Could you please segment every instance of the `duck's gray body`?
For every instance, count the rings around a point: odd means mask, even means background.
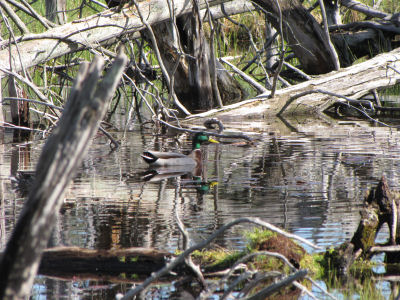
[[[171,152],[146,151],[142,154],[142,158],[151,166],[157,167],[178,166],[184,166],[182,165],[191,166],[195,167],[198,163],[194,158],[194,154],[199,151],[193,151],[190,155],[185,155],[181,153]]]

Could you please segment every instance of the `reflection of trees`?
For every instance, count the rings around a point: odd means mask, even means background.
[[[64,229],[76,219],[81,220],[80,231],[96,237],[95,241],[86,241],[79,246],[108,248],[113,247],[145,246],[172,249],[177,247],[181,239],[174,221],[173,209],[178,209],[184,223],[193,232],[194,240],[200,239],[232,218],[245,215],[258,216],[274,224],[288,228],[313,228],[315,238],[330,239],[324,233],[333,234],[342,226],[344,232],[349,231],[349,227],[357,222],[359,205],[366,182],[379,177],[383,169],[392,173],[397,164],[392,162],[380,162],[376,154],[381,145],[366,148],[364,139],[355,135],[355,139],[338,140],[323,137],[310,139],[309,137],[281,138],[270,136],[263,142],[252,148],[236,148],[232,146],[219,145],[213,152],[207,151],[205,159],[209,161],[204,171],[205,178],[211,179],[218,178],[219,184],[209,194],[200,195],[193,187],[182,185],[179,190],[179,200],[174,204],[177,186],[176,179],[172,178],[158,183],[145,183],[139,181],[139,176],[134,176],[134,170],[138,170],[137,154],[142,152],[142,147],[135,144],[123,148],[117,155],[107,156],[91,154],[90,172],[81,172],[80,185],[93,184],[85,193],[83,186],[77,187],[84,195],[94,194],[92,198],[85,198],[78,207],[82,210],[78,215],[64,215]],[[231,237],[242,234],[239,228],[232,233],[228,233],[218,239],[218,243],[228,247],[232,242]],[[164,143],[170,140],[154,140],[160,149],[165,148]],[[132,179],[126,180],[116,175],[133,173]],[[355,144],[365,145],[356,153],[352,154]],[[147,138],[146,142],[152,147],[153,141]],[[99,200],[94,201],[95,193]],[[79,240],[85,239],[83,233]],[[94,173],[96,178],[89,179]],[[103,180],[102,186],[96,187]],[[83,179],[87,176],[88,183]]]
[[[207,193],[201,194],[196,189],[194,181],[181,179],[179,186],[175,177],[157,183],[143,183],[137,174],[145,170],[146,166],[142,164],[138,155],[144,149],[140,141],[145,141],[150,149],[156,144],[162,149],[172,144],[170,140],[153,140],[135,133],[127,133],[127,142],[119,151],[111,154],[100,139],[93,147],[66,195],[66,200],[51,244],[75,245],[88,248],[121,248],[134,246],[159,248],[173,250],[182,245],[181,236],[176,226],[174,213],[176,209],[195,243],[234,218],[242,216],[254,216],[294,231],[307,227],[307,237],[325,243],[339,243],[346,234],[351,234],[358,221],[358,206],[369,183],[378,180],[384,171],[392,186],[397,187],[399,177],[398,148],[398,136],[381,130],[374,134],[356,132],[342,139],[326,137],[321,134],[317,137],[298,136],[286,137],[277,137],[269,135],[255,146],[250,148],[242,148],[230,145],[204,148],[207,162],[203,180],[216,180],[220,183]],[[3,190],[2,212],[9,223],[2,222],[2,240],[4,244],[4,227],[7,233],[19,213],[20,203],[14,201],[16,195],[10,195],[6,186]],[[231,230],[216,240],[219,245],[229,247],[238,245],[234,237],[242,235],[246,225]],[[14,155],[19,159],[24,158],[26,168],[32,169],[32,162],[27,160],[28,155],[34,161],[40,149],[28,149],[26,155],[16,151]],[[23,166],[10,156],[3,158],[8,165]]]

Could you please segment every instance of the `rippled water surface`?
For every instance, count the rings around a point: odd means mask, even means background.
[[[237,218],[246,216],[257,217],[301,236],[322,247],[335,246],[352,237],[359,220],[359,210],[366,191],[377,183],[382,175],[386,176],[391,187],[398,188],[400,164],[399,131],[383,128],[374,128],[349,124],[332,126],[311,125],[297,126],[298,131],[280,130],[263,121],[230,124],[232,128],[247,130],[256,141],[253,146],[243,146],[240,140],[223,139],[222,143],[203,146],[205,163],[202,177],[182,176],[144,182],[142,178],[148,168],[139,155],[146,149],[177,149],[178,143],[173,139],[138,131],[112,134],[123,142],[119,150],[112,152],[106,139],[100,135],[96,138],[76,177],[67,190],[63,207],[57,218],[57,224],[50,242],[51,246],[61,245],[97,249],[123,248],[137,246],[165,249],[171,252],[182,248],[182,238],[176,224],[175,213],[179,215],[189,232],[193,242],[200,241],[224,224]],[[37,141],[26,144],[13,144],[10,136],[6,135],[4,144],[0,146],[1,158],[1,179],[3,190],[1,225],[1,247],[3,248],[21,210],[24,200],[15,190],[15,186],[9,178],[21,171],[34,170],[44,141]],[[36,297],[58,295],[62,298],[97,296],[107,298],[121,287],[98,282],[96,288],[90,281],[70,280],[56,280],[38,275],[33,293]],[[244,231],[251,229],[253,225],[240,225],[227,232],[216,241],[218,245],[232,249],[242,248],[246,242],[243,236]],[[186,151],[190,147],[183,137],[179,144]]]

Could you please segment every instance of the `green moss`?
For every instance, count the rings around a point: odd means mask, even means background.
[[[247,238],[248,242],[247,247],[248,251],[258,250],[260,245],[270,238],[277,236],[277,233],[269,230],[264,230],[260,228],[255,228],[253,231],[249,231],[245,232],[245,237]]]
[[[211,249],[199,251],[193,251],[192,258],[202,265],[206,265],[210,268],[214,269],[220,269],[227,268],[232,265],[246,253],[242,252],[236,251],[231,251],[221,248],[216,249]]]
[[[322,261],[324,257],[324,253],[316,253],[311,255],[309,254],[304,255],[303,259],[300,262],[300,268],[303,269],[308,269],[310,273],[310,275],[316,278],[322,278],[324,271],[322,267],[321,262]]]

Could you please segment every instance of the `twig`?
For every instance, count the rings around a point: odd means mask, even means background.
[[[110,9],[109,8],[108,6],[104,4],[99,1],[95,0],[90,0],[90,2],[92,2],[106,9]]]
[[[324,1],[322,0],[318,0],[319,2],[320,7],[323,20],[325,38],[328,44],[329,50],[333,59],[335,70],[339,70],[340,69],[340,65],[338,55],[331,41],[329,33],[329,29],[327,19],[324,3]]]
[[[277,271],[269,271],[271,272],[264,273],[258,274],[260,273],[256,273],[255,279],[254,279],[246,284],[240,291],[240,292],[237,298],[242,298],[244,297],[256,287],[259,283],[264,281],[269,278],[273,278],[282,277],[283,274],[281,272]]]
[[[330,293],[324,288],[310,277],[308,276],[306,276],[307,281],[308,280],[324,294],[328,296],[329,297],[334,300],[338,300],[338,298],[334,296]]]
[[[49,29],[56,26],[56,24],[52,23],[44,18],[36,12],[26,0],[20,0],[29,11],[31,16],[38,20],[46,29]],[[51,23],[51,27],[50,25]]]
[[[279,0],[275,0],[275,3],[278,9],[279,15],[279,33],[281,37],[281,49],[279,57],[279,63],[274,75],[273,82],[270,95],[269,97],[272,98],[274,97],[276,91],[277,81],[283,65],[285,49],[284,46],[283,25],[283,17],[281,8],[279,2]]]
[[[2,101],[0,102],[7,101],[23,101],[41,105],[44,105],[53,109],[54,109],[58,110],[62,112],[63,110],[63,108],[49,103],[46,103],[39,101],[31,99],[22,98],[14,97],[4,97]],[[113,150],[119,147],[119,143],[103,128],[100,126],[99,125],[99,130],[107,137],[111,140],[110,141],[114,146]]]
[[[368,16],[376,18],[385,19],[389,19],[393,16],[392,15],[372,8],[367,5],[354,0],[341,0],[340,3],[341,6],[344,6],[352,10],[354,10],[362,13]]]
[[[369,252],[372,253],[389,252],[400,252],[400,245],[393,245],[389,246],[374,246],[369,249]]]
[[[208,291],[202,293],[199,297],[199,299],[206,299],[211,296],[213,292],[219,288],[223,287],[227,282],[227,281],[232,274],[236,269],[238,266],[252,259],[257,256],[266,255],[276,257],[280,259],[286,264],[287,264],[292,271],[297,271],[297,269],[290,263],[286,257],[279,253],[266,251],[258,251],[260,252],[256,252],[250,253],[237,260],[227,273],[216,283],[211,286],[210,286]]]
[[[1,102],[1,103],[5,101],[23,101],[31,103],[40,105],[44,105],[51,108],[56,109],[60,111],[62,111],[62,108],[58,106],[54,105],[50,103],[40,101],[31,99],[15,97],[4,97]]]
[[[115,147],[111,146],[112,150],[116,150],[120,146],[118,142],[100,125],[99,124],[99,129],[106,137],[110,139],[111,144]]]
[[[291,69],[297,73],[302,77],[307,80],[311,80],[312,78],[312,77],[306,74],[306,73],[292,65],[284,61],[283,64],[287,67]]]
[[[0,125],[2,128],[6,128],[22,130],[31,131],[36,132],[34,131],[44,133],[45,131],[38,129],[33,129],[28,127],[20,126],[15,125],[7,122],[0,122],[0,123],[4,125]]]
[[[305,293],[313,299],[314,299],[318,300],[319,299],[304,286],[303,285],[296,281],[295,282],[294,280],[293,285]]]
[[[243,28],[247,33],[249,37],[249,42],[255,53],[255,58],[251,61],[258,61],[260,62],[256,65],[262,69],[266,77],[267,79],[268,77],[268,73],[264,66],[264,65],[261,61],[261,54],[265,51],[265,47],[260,51],[257,47],[254,41],[253,36],[250,29],[244,24],[238,22],[233,19],[226,13],[224,5],[221,5],[221,10],[224,14],[225,18],[234,24]],[[245,56],[245,55],[246,54],[242,55]]]
[[[199,266],[194,264],[193,259],[192,261],[191,255],[189,255],[185,258],[185,262],[188,267],[192,270],[197,277],[204,288],[207,288],[207,285]],[[178,227],[184,238],[184,250],[187,250],[190,242],[190,239],[189,234],[185,228],[184,224],[181,222],[176,205],[175,206],[175,216],[177,223]],[[176,191],[175,199],[179,198],[178,197],[178,192],[180,189],[180,183],[179,181]]]
[[[43,24],[44,27],[48,29],[57,25],[39,15],[33,10],[33,12],[30,11],[25,5],[21,5],[19,2],[12,0],[5,0],[9,3],[14,6],[18,9],[29,15],[34,18],[36,18],[39,22]],[[45,24],[42,23],[43,21]]]
[[[243,273],[226,288],[223,295],[222,295],[220,299],[222,300],[227,298],[235,288],[237,285],[247,280],[255,274],[252,272],[248,272],[248,271]],[[206,298],[197,298],[200,299],[207,299],[208,297]]]
[[[22,62],[21,55],[17,41],[13,30],[9,22],[7,17],[4,15],[2,10],[0,8],[0,13],[7,28],[9,33],[10,33],[10,39],[8,40],[11,40],[11,36],[15,44],[18,55],[19,61],[21,65],[21,69],[25,77],[26,75],[25,67]],[[10,67],[10,71],[12,71],[12,65],[11,61],[13,58],[10,50],[9,52],[9,57],[10,61],[9,63]],[[10,46],[9,46],[10,48],[12,47]]]
[[[214,97],[215,97],[220,108],[224,107],[223,106],[223,103],[221,97],[218,87],[217,80],[217,74],[216,59],[214,43],[215,43],[215,32],[216,30],[213,18],[212,17],[208,0],[205,0],[205,1],[207,8],[207,13],[209,25],[211,30],[210,37],[210,46],[209,44],[210,51],[210,57],[211,67],[210,65],[211,72],[210,72],[213,91],[214,93]]]
[[[357,100],[338,94],[332,92],[326,91],[319,89],[314,89],[316,90],[311,90],[302,92],[295,95],[289,98],[289,99],[278,113],[277,115],[280,116],[286,109],[289,105],[297,99],[310,94],[317,93],[325,94],[331,96],[344,99],[350,103],[365,104],[367,104],[374,111],[374,107],[371,101],[367,100]]]
[[[258,92],[263,93],[268,93],[268,90],[262,85],[257,82],[252,78],[235,66],[229,62],[224,58],[220,57],[219,60],[224,63],[231,67],[233,71],[239,74],[244,80],[250,84],[255,88],[256,88]]]
[[[39,98],[41,100],[44,102],[51,103],[47,97],[42,93],[36,85],[27,79],[15,72],[12,72],[3,68],[0,67],[0,71],[1,71],[9,75],[13,76],[27,85],[32,89]]]
[[[248,300],[255,300],[264,299],[282,288],[287,286],[295,281],[296,281],[303,278],[308,274],[307,270],[299,270],[299,271],[289,276],[277,283],[271,285],[252,296],[245,299]]]

